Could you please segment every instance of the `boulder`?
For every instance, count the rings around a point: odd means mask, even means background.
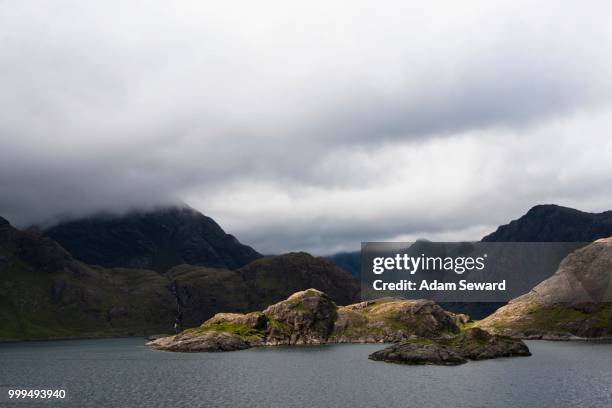
[[[262,311],[268,321],[268,331],[266,337],[266,344],[270,345],[291,344],[321,344],[326,342],[333,329],[337,314],[337,307],[330,297],[314,288],[292,294],[287,300],[275,304]]]

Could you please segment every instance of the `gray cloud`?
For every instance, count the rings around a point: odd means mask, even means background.
[[[75,1],[57,1],[51,8],[32,1],[7,1],[0,6],[0,214],[20,226],[51,222],[59,218],[185,201],[217,220],[223,227],[266,253],[300,249],[323,253],[355,248],[361,240],[417,237],[474,238],[541,202],[555,202],[591,210],[612,209],[610,124],[612,93],[612,32],[606,19],[612,9],[604,1],[590,8],[549,2],[535,10],[528,2],[483,2],[471,9],[450,2],[416,7],[399,2],[290,5],[280,2],[234,9],[195,1],[171,7],[167,2],[100,2],[86,5]]]

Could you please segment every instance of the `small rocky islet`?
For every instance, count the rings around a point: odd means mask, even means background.
[[[429,364],[442,365],[457,365],[465,363],[469,360],[481,360],[501,357],[530,356],[531,354],[527,346],[520,340],[514,339],[509,337],[491,334],[479,328],[470,328],[454,337],[444,337],[435,339],[413,338],[394,344],[382,350],[373,353],[368,357],[373,360],[415,365]]]
[[[468,316],[448,312],[432,301],[389,298],[373,300],[346,306],[337,306],[327,294],[315,289],[310,289],[293,294],[287,299],[272,305],[262,311],[245,314],[229,313],[218,313],[198,327],[185,330],[176,335],[158,338],[147,343],[153,349],[181,352],[208,352],[241,350],[253,347],[287,345],[313,345],[347,343],[394,343],[388,347],[370,355],[369,359],[404,364],[428,364],[451,365],[461,364],[467,361],[502,357],[530,355],[528,348],[521,340],[492,334],[477,328],[466,328],[470,320]]]

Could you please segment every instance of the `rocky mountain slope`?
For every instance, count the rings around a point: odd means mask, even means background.
[[[494,232],[484,237],[481,241],[494,242],[591,242],[597,239],[612,236],[612,210],[600,213],[589,213],[570,208],[554,205],[536,205],[520,218],[500,227]]]
[[[358,297],[359,283],[349,274],[326,260],[302,253],[263,258],[236,270],[187,265],[179,265],[162,274],[151,270],[127,268],[106,268],[88,265],[76,259],[56,242],[36,230],[19,231],[0,217],[0,340],[69,337],[135,335],[172,332],[174,327],[197,325],[222,310],[240,312],[261,308],[285,298],[293,292],[313,287],[328,291],[337,303],[351,303]]]
[[[144,269],[151,269],[162,272],[176,265],[187,264],[219,268],[236,269],[261,257],[253,248],[242,244],[233,236],[225,233],[221,227],[212,219],[189,207],[168,207],[150,211],[137,211],[120,216],[108,215],[100,215],[61,223],[46,230],[45,234],[59,243],[76,258],[86,263],[108,267],[126,267]]]
[[[131,335],[167,331],[169,323],[174,320],[175,310],[174,298],[167,288],[168,280],[154,271],[127,269],[106,269],[89,266],[76,260],[58,244],[35,230],[21,231],[14,228],[5,220],[0,217],[0,340],[43,338]]]
[[[580,338],[595,338],[608,339],[612,338],[612,238],[606,238],[574,251],[563,260],[554,275],[540,283],[528,293],[512,301],[485,319],[479,322],[478,326],[495,332],[523,338],[565,339]]]

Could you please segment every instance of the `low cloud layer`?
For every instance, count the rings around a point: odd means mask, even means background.
[[[216,219],[227,230],[266,254],[303,249],[321,254],[358,248],[361,240],[408,239],[476,239],[525,212],[532,205],[552,202],[591,211],[612,209],[612,54],[612,30],[607,20],[612,7],[604,1],[587,8],[578,4],[539,3],[537,9],[529,2],[483,2],[470,8],[449,1],[416,6],[398,2],[309,2],[299,6],[281,2],[236,7],[190,2],[173,5],[167,2],[97,2],[57,1],[52,6],[25,0],[0,3],[0,214],[21,227],[94,213],[185,202]]]

